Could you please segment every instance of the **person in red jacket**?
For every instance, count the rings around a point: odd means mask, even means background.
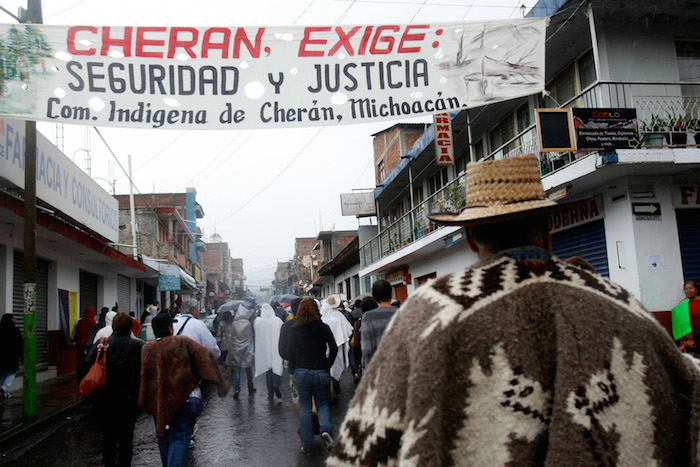
[[[72,340],[76,347],[77,359],[76,373],[80,379],[86,374],[88,369],[85,364],[86,354],[88,348],[87,341],[92,329],[96,324],[94,317],[95,315],[95,309],[91,307],[86,307],[83,317],[77,321],[73,329]]]

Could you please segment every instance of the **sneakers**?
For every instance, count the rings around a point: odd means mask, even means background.
[[[305,451],[302,445],[301,450],[302,454],[308,455],[307,456],[312,454],[313,453],[307,452]]]
[[[190,449],[194,448],[195,445],[195,441],[192,439],[190,439],[189,446]]]
[[[321,437],[325,443],[329,450],[333,447],[333,443],[334,443],[332,436],[327,432],[322,432]]]
[[[269,394],[268,397],[268,401],[273,401],[274,399],[273,395],[271,394]]]
[[[276,386],[272,389],[274,389],[274,392],[277,398],[282,398],[282,396],[281,391],[279,386]]]
[[[0,387],[1,395],[0,393],[0,398],[3,399],[9,399],[11,396],[11,392],[3,387]]]
[[[236,390],[233,395],[233,397],[236,401],[237,400],[239,399],[239,395],[240,391]]]

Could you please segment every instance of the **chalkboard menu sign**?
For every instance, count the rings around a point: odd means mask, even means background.
[[[573,131],[571,109],[536,109],[537,115],[537,125],[540,143],[540,151],[544,152],[565,151],[572,151],[576,150],[576,146]]]

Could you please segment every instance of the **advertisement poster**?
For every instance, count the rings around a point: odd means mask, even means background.
[[[585,108],[572,108],[573,114],[574,128],[577,140],[577,146],[578,150],[624,149],[636,148],[639,144],[638,139],[639,134],[636,109],[607,109]]]
[[[391,24],[267,27],[164,27],[76,25],[0,25],[2,72],[0,79],[0,115],[64,123],[131,128],[195,129],[250,129],[328,126],[370,121],[395,120],[403,117],[448,112],[538,93],[544,90],[544,55],[546,18],[461,23]]]
[[[177,265],[161,264],[159,269],[158,288],[159,291],[177,291],[181,289],[181,284],[180,269]]]

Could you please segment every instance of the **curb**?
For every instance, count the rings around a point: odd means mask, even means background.
[[[0,434],[0,448],[3,448],[6,444],[10,442],[15,438],[24,433],[41,428],[41,426],[58,418],[66,412],[85,402],[87,400],[80,398],[53,411],[30,419],[24,419],[18,424]]]

